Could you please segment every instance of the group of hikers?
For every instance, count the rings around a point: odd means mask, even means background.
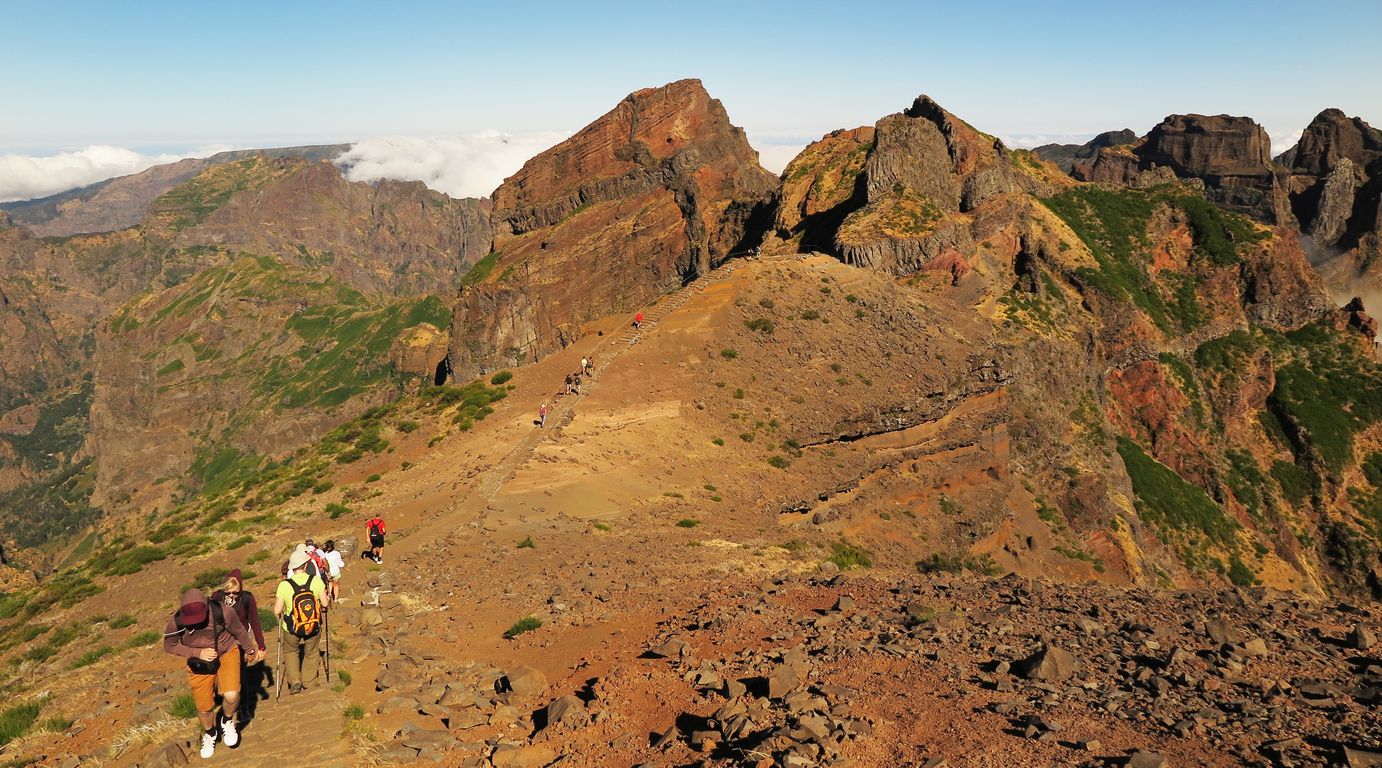
[[[566,375],[564,383],[564,391],[558,392],[556,396],[581,394],[581,384],[584,378],[591,378],[594,374],[594,361],[592,357],[586,356],[581,358],[580,365],[580,370]],[[544,402],[540,405],[537,423],[539,427],[545,427],[548,411],[548,404]]]
[[[229,570],[219,587],[209,597],[196,587],[183,592],[178,609],[167,621],[163,635],[163,651],[186,660],[188,680],[202,730],[200,757],[212,758],[218,739],[231,749],[238,745],[243,668],[264,662],[268,656],[256,595],[246,590],[240,568]],[[317,685],[323,672],[330,675],[330,606],[340,601],[339,582],[346,563],[334,540],[327,540],[319,549],[311,538],[296,546],[282,566],[282,578],[275,588],[272,611],[278,625],[278,657],[273,680],[279,695],[285,682],[290,695],[301,693],[307,685]],[[370,547],[361,549],[361,556],[381,564],[386,524],[377,514],[364,528]],[[216,703],[218,693],[221,701],[218,714]]]

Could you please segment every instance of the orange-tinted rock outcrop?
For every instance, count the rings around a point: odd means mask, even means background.
[[[502,184],[493,196],[494,249],[481,277],[472,277],[455,307],[451,361],[458,371],[482,369],[501,361],[529,361],[566,345],[579,331],[581,324],[600,315],[633,309],[677,285],[701,275],[732,254],[752,247],[754,235],[766,230],[778,181],[761,167],[742,130],[732,125],[722,105],[694,79],[630,93],[618,106],[564,142],[536,156]]]

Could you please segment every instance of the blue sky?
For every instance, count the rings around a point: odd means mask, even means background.
[[[925,92],[978,128],[1001,136],[1082,135],[1129,126],[1140,134],[1173,111],[1254,116],[1279,142],[1328,105],[1382,124],[1382,87],[1375,50],[1382,33],[1382,3],[1348,0],[1273,8],[1259,2],[1064,3],[998,2],[771,2],[704,0],[694,3],[625,2],[335,3],[0,2],[0,67],[8,74],[0,120],[0,154],[45,154],[100,144],[148,152],[185,152],[196,148],[356,141],[375,136],[449,137],[487,130],[520,133],[577,130],[633,89],[698,76],[758,145],[797,145],[835,128],[869,124]]]

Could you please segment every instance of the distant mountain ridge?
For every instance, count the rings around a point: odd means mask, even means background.
[[[65,237],[77,234],[107,232],[126,228],[139,223],[153,200],[212,166],[258,156],[270,158],[299,158],[312,162],[333,159],[349,148],[350,144],[338,144],[226,151],[204,158],[189,158],[172,163],[156,165],[138,173],[104,180],[87,186],[32,200],[0,203],[0,211],[7,211],[12,221],[43,237]]]
[[[1036,147],[1031,151],[1039,157],[1053,163],[1069,174],[1077,162],[1093,158],[1100,148],[1126,145],[1137,141],[1138,135],[1129,128],[1116,131],[1109,131],[1101,133],[1088,142],[1081,144],[1047,144]]]

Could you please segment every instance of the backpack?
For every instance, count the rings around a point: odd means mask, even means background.
[[[329,566],[321,555],[317,552],[309,552],[308,554],[311,561],[317,568],[317,574],[325,578],[329,576],[330,572]]]
[[[322,620],[321,607],[317,597],[311,590],[312,576],[309,576],[304,584],[300,585],[290,579],[286,580],[294,590],[287,609],[283,616],[287,631],[299,638],[309,638],[315,636],[320,629]]]
[[[369,530],[372,535],[383,535],[384,531],[384,524],[382,519],[376,517],[369,522]]]

